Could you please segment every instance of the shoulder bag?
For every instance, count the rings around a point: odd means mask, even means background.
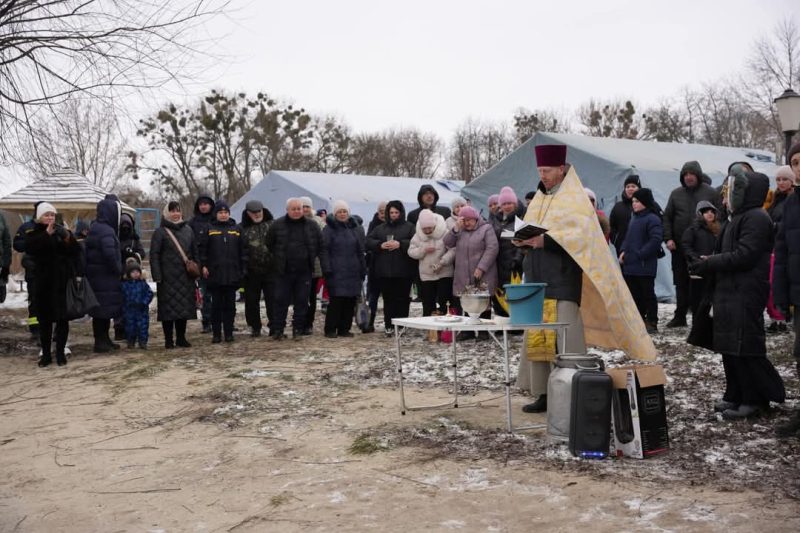
[[[178,251],[185,265],[186,272],[190,279],[195,280],[201,277],[201,270],[198,263],[188,258],[187,255],[170,229],[164,228]]]

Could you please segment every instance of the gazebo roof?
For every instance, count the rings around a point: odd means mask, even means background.
[[[69,169],[55,172],[51,175],[38,178],[28,185],[0,199],[0,210],[31,212],[35,202],[42,201],[47,201],[60,210],[93,211],[100,200],[104,199],[108,192],[100,187],[95,185],[87,178]],[[135,212],[133,208],[121,201],[122,211]]]

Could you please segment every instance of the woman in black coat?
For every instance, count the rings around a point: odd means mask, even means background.
[[[407,317],[409,313],[411,284],[417,272],[416,262],[408,256],[408,249],[415,230],[414,225],[406,221],[404,205],[398,200],[387,202],[385,213],[385,222],[375,227],[367,237],[367,248],[373,255],[375,273],[384,303],[384,322],[386,336],[393,334],[392,318]]]
[[[196,284],[188,275],[181,254],[169,234],[173,235],[189,260],[198,261],[199,257],[194,231],[182,217],[181,208],[179,202],[171,201],[163,208],[160,227],[153,233],[149,255],[152,278],[157,284],[157,320],[161,321],[167,349],[192,346],[186,339],[187,320],[195,320],[197,315]]]
[[[781,402],[785,401],[785,391],[782,379],[766,356],[765,332],[763,314],[770,288],[769,273],[773,239],[772,222],[762,206],[769,187],[769,179],[761,173],[749,172],[728,179],[728,208],[733,215],[721,232],[715,253],[706,259],[701,259],[690,264],[690,272],[703,276],[713,273],[715,277],[715,287],[713,299],[713,349],[722,354],[726,380],[726,393],[714,407],[727,419],[747,418],[758,414],[768,406],[770,401]]]
[[[622,247],[633,212],[632,205],[632,194],[642,186],[638,175],[632,174],[625,179],[622,193],[619,200],[614,206],[609,216],[609,223],[610,229],[609,238],[610,241],[614,246],[618,256],[622,252]]]
[[[60,225],[55,224],[56,210],[51,204],[44,202],[37,205],[34,229],[26,235],[25,242],[26,253],[33,262],[37,273],[37,282],[31,296],[38,310],[39,330],[42,353],[37,366],[44,367],[52,363],[51,349],[53,329],[55,323],[56,355],[57,365],[62,366],[66,364],[65,348],[69,332],[69,325],[66,307],[66,290],[68,282],[76,276],[76,266],[79,260],[80,248],[73,234]]]
[[[109,333],[111,319],[121,317],[123,300],[121,279],[122,273],[121,253],[118,232],[120,213],[119,202],[113,194],[98,202],[96,218],[92,224],[85,242],[86,254],[86,276],[100,304],[89,314],[93,317],[94,351],[98,353],[104,353],[121,347],[110,340]]]
[[[223,330],[225,341],[230,342],[234,341],[233,330],[235,314],[236,294],[245,276],[246,263],[244,241],[241,235],[241,229],[231,217],[229,207],[225,201],[220,200],[214,205],[214,217],[200,244],[202,271],[212,297],[211,321],[212,329],[212,343],[221,343]]]
[[[330,296],[324,327],[325,336],[329,338],[344,337],[352,337],[350,330],[353,320],[357,296],[361,295],[363,282],[366,272],[365,249],[365,237],[363,229],[350,214],[349,206],[342,200],[333,203],[332,215],[327,216],[327,223],[322,232],[323,246],[327,251],[321,265]]]

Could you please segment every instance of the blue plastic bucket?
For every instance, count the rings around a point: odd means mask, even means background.
[[[510,316],[510,324],[514,325],[533,324],[537,324],[542,322],[543,314],[543,307],[546,283],[522,283],[520,284],[505,284],[506,299],[509,306]]]

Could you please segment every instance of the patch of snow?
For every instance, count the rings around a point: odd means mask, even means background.
[[[247,379],[252,379],[258,377],[263,377],[280,374],[281,373],[276,371],[254,370],[249,370],[251,371],[244,372],[240,374],[241,377]]]
[[[341,492],[339,491],[334,491],[330,496],[330,503],[337,504],[346,502],[347,500],[346,496]]]
[[[443,528],[452,529],[461,529],[466,526],[465,522],[457,520],[449,520],[439,523]]]

